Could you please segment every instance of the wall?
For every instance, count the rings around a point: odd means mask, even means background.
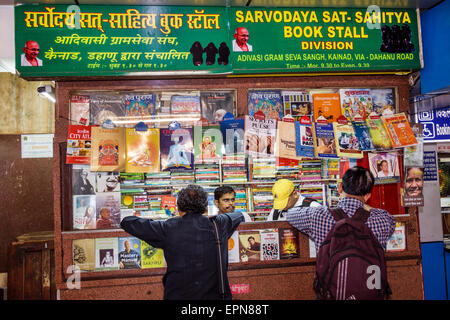
[[[26,81],[13,74],[0,72],[0,131],[0,201],[1,205],[0,214],[0,273],[7,272],[7,246],[21,234],[42,231],[53,230],[53,198],[52,175],[52,158],[40,159],[21,159],[20,133],[54,133],[54,104],[39,96],[37,92],[37,87],[50,82]]]

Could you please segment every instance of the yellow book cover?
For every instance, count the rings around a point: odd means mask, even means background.
[[[144,131],[138,131],[134,129],[130,129],[126,128],[126,172],[153,172],[151,173],[159,172],[160,166],[160,142],[159,129],[155,128]]]
[[[81,271],[95,271],[95,243],[94,239],[76,239],[72,241],[73,248],[72,246],[73,260],[73,264],[79,267]]]
[[[360,148],[359,143],[357,138],[353,127],[351,123],[343,124],[334,121],[333,126],[333,130],[334,128],[337,155],[340,157],[355,158],[363,158],[363,154]]]
[[[385,150],[392,149],[392,144],[388,134],[384,126],[383,121],[379,118],[372,118],[369,116],[366,120],[367,125],[369,129],[369,133],[371,137],[374,146],[376,150],[380,151]]]
[[[411,128],[408,120],[404,112],[390,116],[382,116],[381,118],[383,121],[386,129],[394,148],[403,147],[409,146],[418,144],[416,138]]]
[[[142,269],[149,268],[160,268],[165,267],[163,250],[158,248],[156,248],[150,245],[144,241],[141,241],[141,265]]]
[[[125,171],[125,128],[104,129],[99,126],[93,126],[91,129],[91,171],[105,171],[109,172],[114,171]]]
[[[323,116],[329,123],[334,122],[341,116],[341,112],[340,97],[339,93],[318,93],[313,95],[313,101],[314,121],[317,121],[318,117]]]

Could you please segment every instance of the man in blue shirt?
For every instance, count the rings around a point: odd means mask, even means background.
[[[123,218],[120,226],[127,232],[155,247],[163,249],[168,268],[163,278],[164,292],[164,299],[180,300],[221,299],[218,264],[220,263],[224,272],[223,281],[223,286],[225,290],[225,299],[231,299],[232,297],[227,275],[227,268],[226,264],[228,252],[227,247],[228,240],[239,225],[244,219],[242,213],[224,213],[215,217],[218,226],[221,243],[221,251],[220,262],[218,255],[214,228],[212,223],[208,217],[203,214],[207,212],[208,204],[208,196],[201,186],[190,185],[180,191],[177,198],[178,211],[180,216],[164,221],[158,221],[132,216]]]

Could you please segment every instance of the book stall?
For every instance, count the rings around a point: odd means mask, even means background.
[[[403,25],[408,36],[398,47],[390,49],[379,29],[367,28],[371,16],[362,9],[280,8],[207,7],[203,10],[180,6],[83,6],[80,28],[61,28],[62,22],[53,21],[53,15],[66,14],[66,5],[16,7],[16,48],[32,37],[41,44],[43,63],[37,68],[17,67],[24,78],[50,78],[56,80],[56,97],[54,151],[55,277],[59,299],[163,299],[164,252],[132,237],[120,228],[120,220],[131,215],[157,220],[177,218],[176,197],[181,188],[194,183],[203,186],[209,195],[208,215],[215,215],[214,188],[229,184],[236,192],[236,211],[245,212],[253,221],[241,224],[229,240],[229,279],[234,299],[316,299],[313,287],[316,251],[311,241],[284,221],[267,221],[273,204],[272,185],[277,179],[286,178],[292,180],[302,195],[330,207],[339,202],[338,186],[344,172],[355,164],[369,168],[377,179],[369,205],[387,210],[397,218],[397,228],[387,245],[388,273],[394,299],[421,299],[423,295],[417,210],[423,198],[406,194],[404,184],[405,170],[422,157],[418,133],[409,116],[409,72],[420,68],[419,42],[416,12],[410,9],[390,9],[377,18],[385,25]],[[245,53],[238,48],[232,32],[245,26],[251,34]],[[45,15],[51,21],[45,25],[40,18]],[[249,244],[250,236],[260,245]],[[302,29],[299,22],[311,24]]]

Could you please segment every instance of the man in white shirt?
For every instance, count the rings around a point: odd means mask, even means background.
[[[387,160],[382,160],[380,164],[380,166],[381,170],[377,172],[377,177],[381,178],[386,177],[392,177],[393,175],[392,171],[390,169],[389,171],[389,166]]]
[[[247,29],[243,27],[238,27],[235,31],[234,35],[235,40],[232,41],[232,44],[233,52],[251,52],[252,50],[252,45],[248,44],[249,37],[249,33]]]
[[[296,207],[317,207],[321,206],[318,202],[308,198],[303,197],[294,186],[293,182],[287,179],[280,179],[274,183],[272,188],[272,192],[274,199],[273,209],[271,211],[266,221],[282,220],[286,220],[286,214],[287,210]]]

